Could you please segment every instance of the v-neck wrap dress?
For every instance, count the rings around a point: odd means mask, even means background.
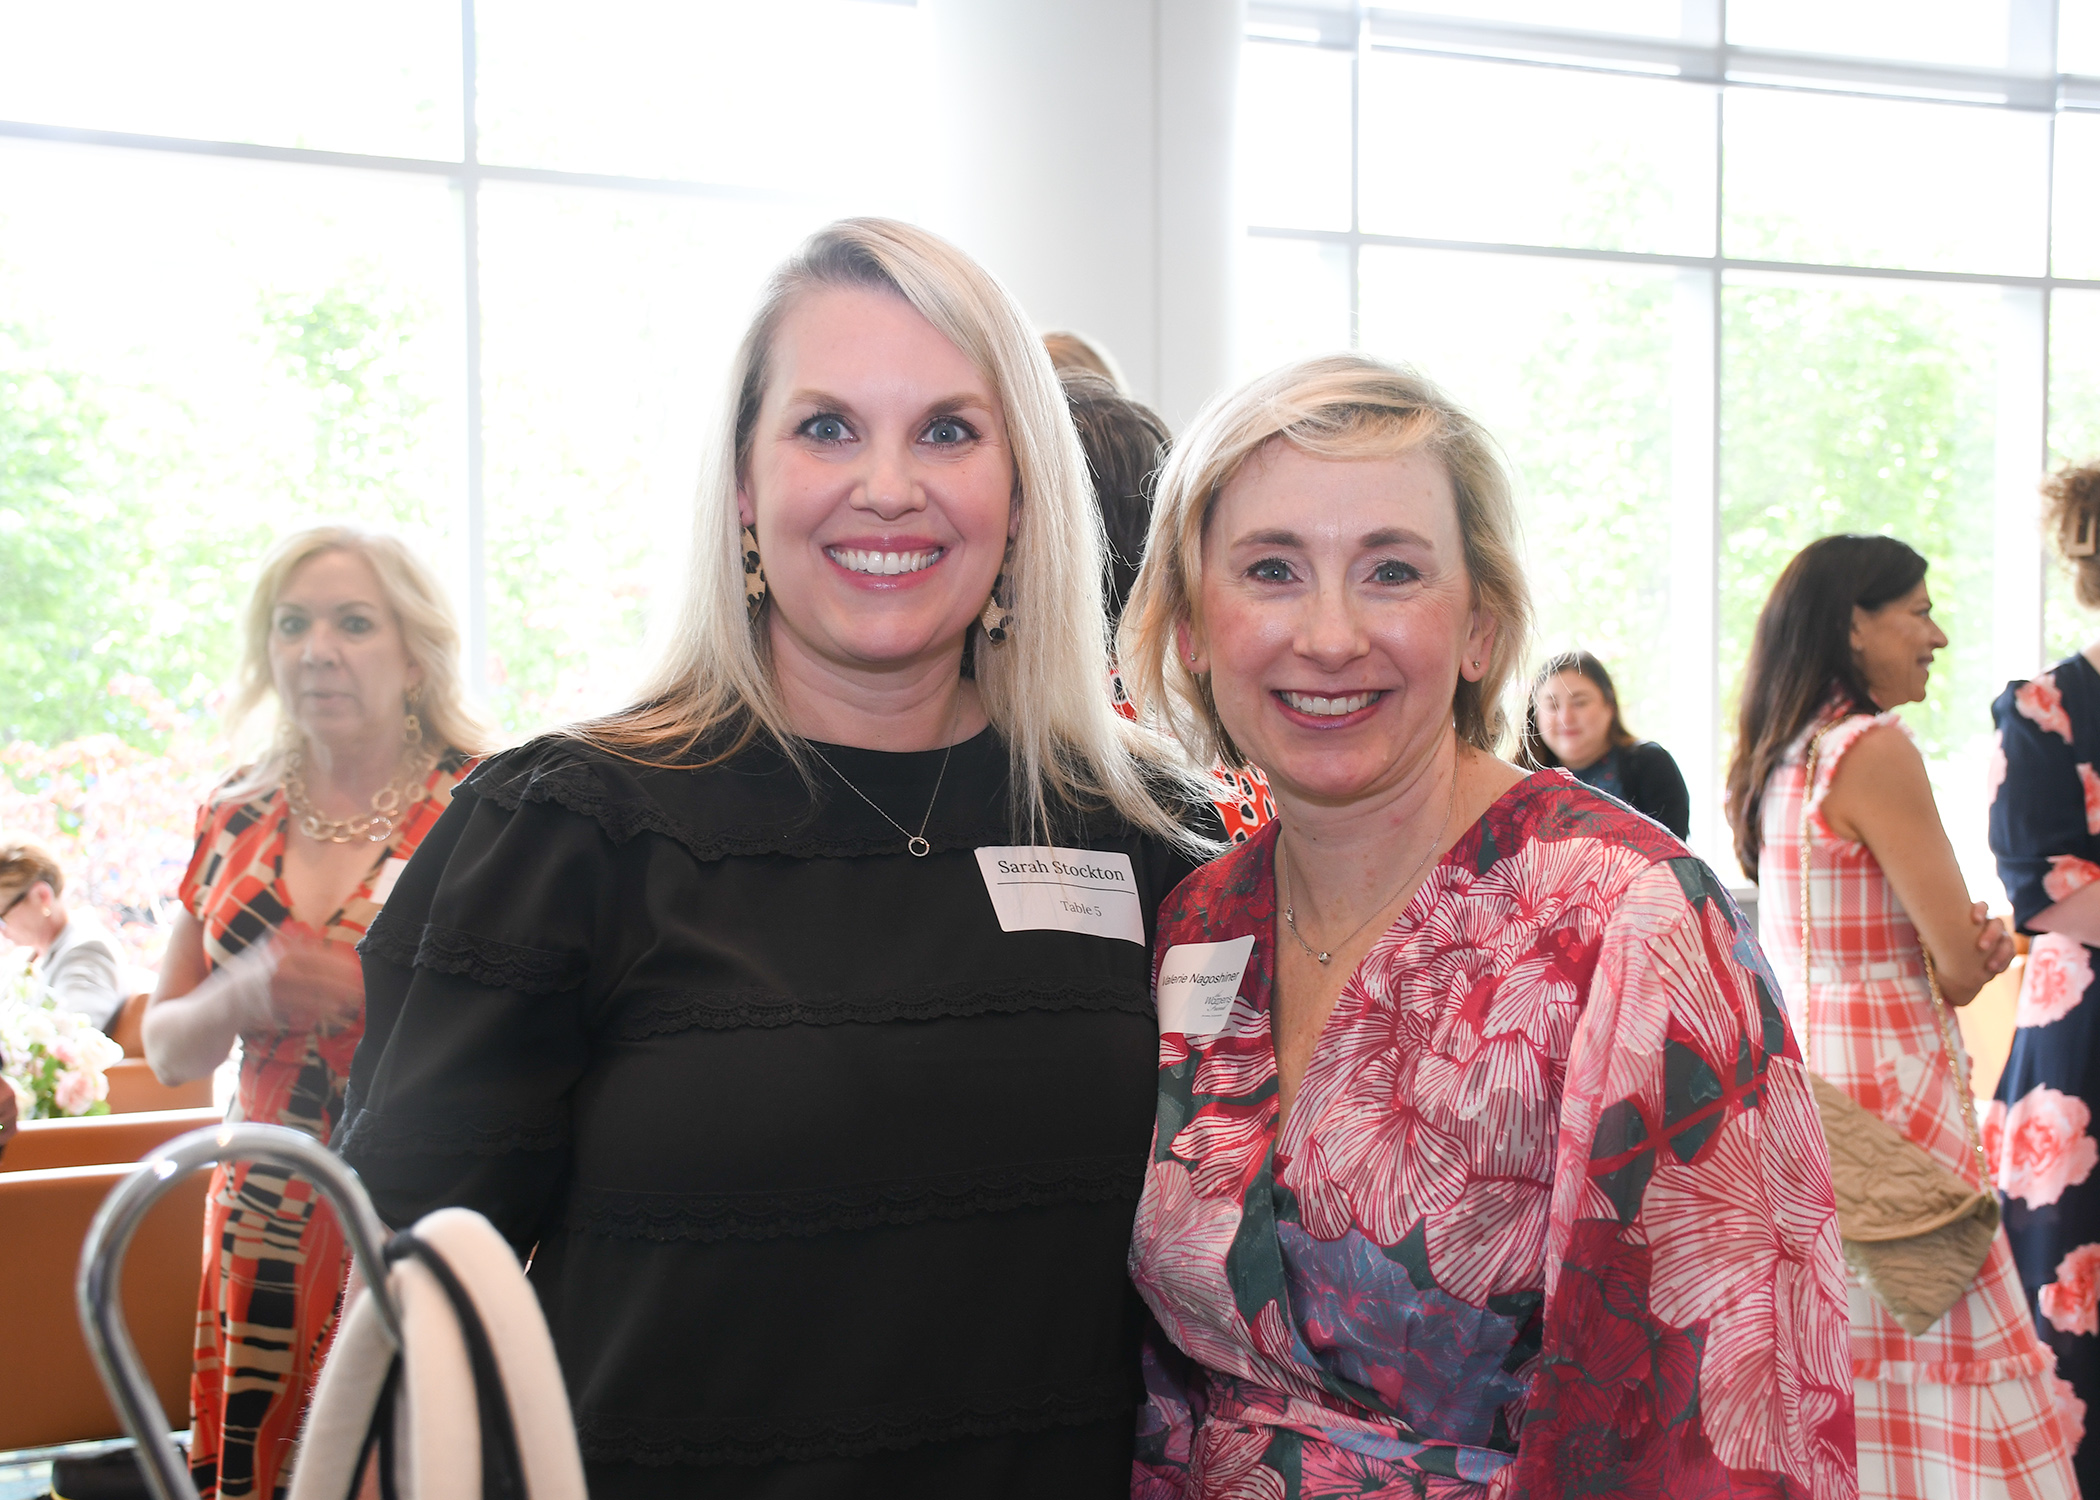
[[[1312,1500],[1316,1497],[1850,1497],[1856,1494],[1844,1279],[1827,1158],[1811,1092],[1772,977],[1746,924],[1709,869],[1656,824],[1555,770],[1538,772],[1502,796],[1438,863],[1344,985],[1280,1129],[1273,1030],[1275,827],[1197,872],[1161,912],[1162,1025],[1156,1134],[1131,1253],[1132,1275],[1172,1342],[1153,1346],[1132,1493],[1141,1500]],[[1218,1003],[1191,1007],[1166,992],[1209,985]]]
[[[203,1498],[270,1497],[289,1484],[289,1462],[314,1380],[333,1334],[347,1252],[333,1212],[309,1182],[271,1165],[241,1163],[216,1167],[209,1183],[192,1386],[191,1476]],[[212,969],[271,936],[293,918],[282,871],[289,817],[282,787],[248,797],[215,796],[200,810],[193,856],[179,885],[179,900],[200,924],[206,962]],[[346,1077],[364,1026],[359,1019],[343,1026],[242,1035],[239,1082],[227,1119],[285,1126],[327,1141],[341,1118]],[[357,944],[387,899],[392,883],[447,805],[469,761],[450,752],[433,768],[387,844],[371,848],[372,866],[318,936],[346,947]]]
[[[1060,830],[1048,850],[1026,850],[1009,811],[1007,745],[989,730],[943,756],[818,747],[840,775],[911,828],[932,804],[925,857],[821,763],[813,789],[775,750],[757,746],[709,769],[644,767],[574,739],[551,738],[493,758],[465,784],[364,943],[369,1018],[339,1145],[394,1225],[451,1203],[480,1210],[525,1254],[565,1372],[593,1495],[1122,1497],[1130,1472],[1144,1315],[1123,1268],[1146,1155],[1156,1037],[1147,980],[1155,910],[1193,862],[1105,812]]]

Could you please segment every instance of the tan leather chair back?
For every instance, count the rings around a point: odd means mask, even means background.
[[[140,992],[129,997],[106,1029],[106,1034],[123,1048],[124,1056],[128,1058],[140,1058],[144,1056],[142,1038],[142,1019],[146,1006],[150,1000],[150,992]]]
[[[4,1289],[9,1346],[17,1356],[0,1361],[0,1451],[123,1436],[88,1353],[75,1310],[74,1283],[86,1230],[108,1191],[132,1168],[126,1163],[0,1172],[0,1289]],[[146,1216],[131,1246],[121,1287],[129,1330],[173,1428],[186,1426],[202,1254],[203,1209],[209,1174],[197,1173],[175,1186]]]
[[[210,1075],[173,1087],[159,1083],[145,1060],[128,1057],[107,1069],[109,1084],[108,1102],[112,1113],[129,1113],[186,1109],[208,1106],[212,1103],[212,1081]]]
[[[219,1113],[209,1107],[58,1119],[25,1121],[0,1157],[0,1174],[76,1166],[133,1163],[160,1144],[188,1131],[219,1123]]]

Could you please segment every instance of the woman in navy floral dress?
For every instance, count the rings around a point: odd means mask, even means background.
[[[2058,1371],[2075,1393],[2058,1388],[2076,1435],[2088,1406],[2100,1393],[2100,1180],[2091,1101],[2100,1096],[2100,999],[2095,983],[2100,926],[2100,641],[2029,681],[2011,683],[1992,707],[1999,735],[1991,766],[1990,841],[2020,930],[2034,935],[2019,998],[2015,1040],[1984,1132],[2006,1205],[2005,1225],[2041,1337],[2056,1352]],[[2044,488],[2051,529],[2070,553],[2082,532],[2089,543],[2100,520],[2100,464],[2058,474]],[[2100,607],[2100,556],[2072,556],[2077,596],[2087,607]],[[2083,1493],[2100,1496],[2100,1444],[2080,1439],[2074,1466]]]

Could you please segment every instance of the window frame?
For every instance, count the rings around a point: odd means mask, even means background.
[[[2046,555],[2037,530],[2036,484],[2049,459],[2050,318],[2056,290],[2100,290],[2100,281],[2055,273],[2056,125],[2066,111],[2100,110],[2100,78],[2057,71],[2056,0],[2010,0],[2006,69],[1986,69],[1739,46],[1725,40],[1725,0],[1684,0],[1679,37],[1636,36],[1426,14],[1382,7],[1250,0],[1245,45],[1313,47],[1350,54],[1350,228],[1315,230],[1249,223],[1247,237],[1336,245],[1346,253],[1350,345],[1361,346],[1361,259],[1368,246],[1672,268],[1679,276],[1680,306],[1704,327],[1680,327],[1671,373],[1682,396],[1673,418],[1686,460],[1673,462],[1672,568],[1697,606],[1672,616],[1673,675],[1687,696],[1673,747],[1694,790],[1692,845],[1721,864],[1729,842],[1719,814],[1723,752],[1719,721],[1726,670],[1719,659],[1724,289],[1734,275],[1862,279],[1885,283],[1949,283],[2000,288],[2003,308],[1992,535],[1995,564],[1992,663],[1998,677],[2028,677],[2045,665]],[[1361,221],[1362,75],[1366,56],[1394,52],[1530,68],[1666,79],[1712,91],[1714,113],[1713,254],[1695,255],[1368,233]],[[2048,115],[2046,275],[1887,268],[1729,256],[1726,238],[1727,97],[1737,90],[1776,90]]]

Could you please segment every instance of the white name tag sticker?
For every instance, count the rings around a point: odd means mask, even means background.
[[[409,861],[398,856],[389,856],[382,864],[371,884],[369,898],[375,906],[384,905]]]
[[[1125,854],[1053,847],[997,846],[974,850],[1002,931],[1059,930],[1145,943],[1143,912],[1131,862]]]
[[[1226,1026],[1256,939],[1252,934],[1243,937],[1208,943],[1176,945],[1167,950],[1161,964],[1156,988],[1160,1032],[1199,1037],[1214,1035]]]

